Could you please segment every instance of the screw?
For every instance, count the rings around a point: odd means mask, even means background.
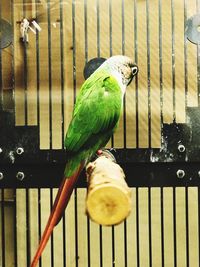
[[[2,180],[4,176],[2,172],[0,172],[0,180]]]
[[[25,174],[24,173],[19,171],[18,173],[17,171],[16,178],[21,181],[25,178]]]
[[[16,153],[19,155],[23,154],[24,153],[24,149],[21,147],[20,147],[16,149]]]
[[[178,178],[183,178],[185,175],[185,171],[180,169],[176,172]]]
[[[185,151],[185,146],[181,144],[178,146],[178,151],[182,153]]]

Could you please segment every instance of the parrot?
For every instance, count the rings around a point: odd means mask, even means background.
[[[130,57],[123,55],[114,55],[104,61],[85,81],[81,87],[76,99],[71,120],[65,137],[64,144],[68,157],[64,172],[64,177],[61,183],[46,226],[34,257],[30,267],[36,267],[44,249],[53,231],[54,227],[58,224],[62,217],[69,201],[71,195],[81,172],[90,161],[94,155],[104,147],[112,136],[118,124],[122,110],[124,95],[127,87],[131,82],[133,78],[138,72],[139,68]]]

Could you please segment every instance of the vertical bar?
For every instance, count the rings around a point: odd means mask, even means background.
[[[136,65],[138,62],[138,43],[137,22],[137,2],[138,1],[134,0],[134,39],[135,55],[135,59]],[[139,97],[138,92],[138,74],[135,78],[136,96],[136,128],[136,148],[139,148],[139,114],[138,110],[139,108],[138,101]]]
[[[187,51],[187,39],[185,31],[184,32],[184,69],[185,85],[185,104],[187,108],[188,104],[188,67],[187,54],[188,56]],[[184,0],[184,29],[186,29],[187,13],[187,0]]]
[[[137,223],[136,218],[136,188],[132,188],[132,200],[131,198],[132,206],[132,210],[128,218],[127,219],[127,254],[128,258],[127,265],[129,267],[136,267],[137,265],[137,240],[136,223]]]
[[[103,249],[102,234],[102,227],[100,224],[99,229],[99,240],[100,254],[100,267],[104,266],[103,265]]]
[[[113,37],[112,35],[113,35],[112,20],[112,0],[109,0],[109,15],[110,19],[109,23],[110,33],[109,35],[110,39],[110,56],[114,55],[113,54],[113,48],[112,46],[113,40],[112,41]]]
[[[113,54],[121,54],[122,52],[122,45],[123,47],[122,40],[122,0],[118,0],[116,1],[111,1],[112,19],[112,50]],[[114,134],[114,147],[117,148],[123,148],[124,146],[124,132],[123,134],[124,122],[123,120],[124,118],[123,114],[120,118],[116,132]]]
[[[175,28],[174,15],[174,0],[171,0],[171,23],[172,39],[172,53],[171,57],[172,63],[172,81],[173,97],[173,121],[176,121],[176,111],[175,113],[176,108],[175,93],[175,31],[174,26]]]
[[[27,77],[28,73],[27,64],[27,46],[28,40],[25,39],[23,45],[24,45],[23,49],[24,47],[24,87],[25,101],[24,99],[25,103],[24,107],[25,111],[24,109],[25,115],[25,125],[27,125],[28,119],[27,112],[28,114],[27,109],[28,111],[27,102]],[[26,2],[27,1],[23,0],[23,15],[25,19],[26,17]]]
[[[161,124],[163,124],[163,67],[162,50],[162,0],[159,0],[159,31],[159,71],[160,87],[160,101],[161,117]]]
[[[151,246],[151,250],[152,254],[150,263],[152,267],[157,266],[161,267],[162,265],[162,250],[161,231],[161,190],[162,189],[154,187],[156,188],[151,188],[151,206],[149,207],[151,210],[150,214],[151,220],[151,243],[150,241]]]
[[[75,266],[78,267],[79,265],[79,261],[78,263],[79,258],[78,243],[78,216],[77,201],[77,188],[75,188],[74,197],[74,211],[75,223],[74,228],[75,226],[74,230],[75,234]]]
[[[38,188],[38,237],[40,241],[41,238],[41,190],[42,189]],[[42,261],[40,256],[39,263],[39,267],[42,267]]]
[[[198,107],[200,103],[200,43],[198,43],[197,46],[197,84],[198,92],[197,90],[198,96]],[[198,10],[199,13],[199,8],[197,8]],[[198,2],[198,0],[197,0],[197,4]]]
[[[27,256],[27,264],[30,265],[30,230],[29,215],[29,189],[26,189],[26,246],[27,252],[26,250]]]
[[[189,266],[196,267],[200,266],[199,265],[199,236],[198,229],[199,231],[198,222],[198,191],[197,187],[189,187],[188,190],[188,215],[189,223],[188,221],[189,239]]]
[[[40,65],[39,40],[39,33],[37,29],[36,32],[36,77],[37,95],[36,93],[37,101],[37,119],[38,129],[40,129],[40,105],[39,101],[40,101],[39,97],[40,83]],[[37,200],[38,208],[38,240],[42,239],[41,238],[41,200],[41,190],[42,189],[38,188],[38,202]],[[39,0],[35,0],[35,4],[36,6],[35,10],[36,14],[36,20],[39,14],[38,8]],[[42,267],[42,260],[40,256],[39,263],[39,267]]]
[[[47,12],[48,30],[48,69],[49,87],[49,120],[50,142],[50,149],[52,149],[52,115],[52,75],[51,70],[52,72],[51,52],[51,21],[50,4],[50,0],[48,0],[47,3]]]
[[[128,87],[126,91],[125,97],[126,119],[126,125],[125,123],[126,129],[125,128],[126,135],[126,148],[135,148],[136,146],[136,100],[135,77],[134,80]],[[135,57],[134,36],[134,6],[132,1],[127,0],[123,0],[124,4],[124,37],[121,39],[124,39],[124,54],[126,54],[132,58],[135,61],[134,55]]]
[[[197,88],[198,88],[197,92],[198,102],[198,107],[200,103],[200,43],[198,43],[197,46]],[[197,14],[199,14],[200,10],[200,1],[198,0],[196,0],[196,6]]]
[[[110,17],[109,23],[109,27],[110,31],[109,35],[110,39],[109,38],[110,48],[110,58],[113,54],[113,45],[112,47],[113,41],[113,34],[112,19],[112,0],[109,0],[109,19]],[[111,141],[111,147],[114,147],[114,137],[112,134]]]
[[[150,76],[151,78],[150,61],[150,29],[149,12],[149,0],[146,0],[146,35],[147,59],[147,78],[148,96],[148,137],[149,147],[151,148],[152,144],[151,146],[151,81]]]
[[[18,267],[18,263],[17,259],[18,255],[18,248],[17,231],[17,189],[14,189],[14,263],[16,267]],[[12,0],[10,0],[11,8],[11,22],[13,26],[14,24],[14,1]],[[12,54],[13,56],[12,69],[13,81],[14,79],[14,46],[14,40],[12,40]],[[14,33],[13,31],[13,35],[14,37]],[[14,81],[13,84],[14,86]],[[1,10],[1,6],[0,8]],[[1,106],[1,102],[0,104]],[[14,29],[13,30],[14,32]]]
[[[174,222],[173,214],[174,216],[173,209],[173,188],[164,188],[163,191],[163,216],[164,242],[164,266],[168,266],[173,267],[174,265],[174,228],[173,224]]]
[[[72,31],[73,47],[73,82],[74,98],[74,102],[75,104],[76,94],[76,40],[75,23],[76,19],[75,14],[75,0],[72,0]]]
[[[128,259],[127,244],[127,220],[125,220],[124,223],[124,267],[127,267],[128,265]]]
[[[176,242],[177,246],[176,251],[177,257],[176,255],[177,261],[177,267],[184,267],[188,266],[186,264],[186,219],[185,204],[186,206],[185,199],[185,191],[186,191],[184,187],[177,187],[176,190],[176,235]]]
[[[161,19],[161,14],[159,14],[159,0],[153,1],[148,1],[147,8],[147,51],[148,49],[147,58],[147,69],[148,89],[149,123],[149,147],[154,148],[160,148],[161,146],[161,86],[160,75],[161,69],[161,53],[160,49],[162,40],[159,34],[159,30],[161,30],[161,26],[159,24],[159,19]]]
[[[112,226],[112,266],[114,267],[115,265],[115,241],[114,243],[115,237],[115,228],[116,227]]]
[[[64,127],[64,82],[65,84],[64,77],[65,79],[64,70],[64,43],[63,28],[64,24],[63,19],[63,0],[60,0],[60,49],[61,67],[61,108],[62,126],[62,130],[61,128],[62,135],[61,133],[62,141],[62,149],[64,149],[64,140],[65,136]],[[64,212],[62,223],[63,223],[62,226],[63,232],[62,230],[63,240],[63,267],[66,266],[66,226],[65,228],[66,222],[65,218],[65,214]]]
[[[40,83],[40,57],[39,50],[40,52],[39,47],[39,33],[37,29],[36,32],[36,75],[37,79],[36,77],[37,95],[36,93],[37,101],[37,121],[38,129],[40,129],[40,105],[39,101],[40,101],[39,97]],[[37,18],[39,13],[38,10],[38,6],[39,0],[35,0],[36,2],[35,1],[36,9],[36,18]],[[41,237],[40,235],[39,238]],[[41,259],[40,262],[41,264]]]
[[[3,104],[3,88],[2,73],[2,49],[0,49],[0,110],[2,110]],[[0,21],[2,17],[1,11],[2,9],[2,4],[0,1]],[[0,33],[2,33],[2,28],[0,23]],[[0,37],[0,42],[1,42],[1,38]],[[1,43],[0,44],[1,46]]]
[[[122,14],[122,55],[125,55],[125,19],[124,0],[122,0],[122,6],[121,4]],[[125,94],[123,101],[123,132],[124,144],[124,148],[128,147],[127,146],[127,141],[126,137],[127,133],[126,128],[126,96]],[[127,267],[127,223],[125,219],[124,224],[124,267]]]
[[[177,265],[177,241],[176,232],[177,234],[176,225],[177,225],[176,222],[176,189],[177,188],[173,187],[173,226],[174,242],[174,267],[178,266]]]
[[[77,205],[78,223],[78,262],[79,266],[87,266],[89,267],[88,262],[88,251],[87,246],[88,242],[87,237],[87,218],[85,215],[85,203],[84,201],[86,193],[86,189],[80,188],[78,188],[77,191]]]
[[[185,207],[186,219],[185,217],[186,221],[186,266],[189,266],[189,256],[190,258],[189,251],[189,215],[188,208],[189,210],[188,194],[188,187],[186,187],[185,190],[186,190],[185,195]]]
[[[52,109],[52,73],[51,50],[51,20],[50,3],[51,5],[50,0],[48,0],[47,3],[47,9],[48,35],[48,69],[49,87],[49,119],[50,143],[50,149],[52,149]],[[54,265],[54,249],[53,251],[54,243],[54,236],[52,232],[51,239],[51,250],[50,248],[51,254],[51,267],[55,266]],[[50,210],[52,210],[53,200],[53,192],[51,187],[50,192]]]
[[[63,145],[62,138],[63,115],[62,110],[62,101],[63,103],[62,92],[63,94],[62,85],[63,81],[61,80],[62,76],[62,67],[63,61],[61,57],[62,53],[61,45],[62,47],[61,32],[61,27],[62,22],[60,16],[60,3],[58,0],[52,7],[52,1],[51,4],[50,18],[51,26],[50,24],[51,30],[51,86],[51,96],[50,101],[52,98],[51,107],[52,105],[51,114],[51,119],[52,123],[51,127],[52,131],[52,149],[61,149]],[[56,27],[52,26],[52,21],[56,21],[55,24]]]
[[[90,261],[91,263],[90,257],[91,259],[90,254],[91,247],[90,244],[90,221],[88,215],[87,217],[87,253],[88,263],[88,267],[92,266],[91,265],[91,264]]]
[[[125,55],[125,19],[124,15],[125,17],[124,10],[124,0],[122,0],[121,6],[122,12],[121,11],[122,19],[121,17],[122,23],[122,55]],[[126,133],[127,135],[126,128],[126,96],[124,96],[123,103],[123,136],[124,148],[128,147],[127,146]]]
[[[17,246],[17,210],[16,195],[16,188],[14,191],[14,263],[15,267],[18,267],[17,256],[18,251]]]
[[[139,235],[140,241],[139,239],[140,255],[140,266],[143,267],[149,267],[150,262],[149,255],[149,215],[148,206],[149,208],[148,201],[148,188],[139,188],[139,204],[139,225],[140,223],[139,231]]]
[[[50,248],[51,253],[50,255],[51,261],[51,267],[54,267],[54,233],[52,232],[50,240],[51,240],[51,245],[50,243],[51,249]],[[53,190],[52,188],[48,189],[50,190],[50,200],[49,198],[50,204],[50,212],[52,211],[53,205]]]
[[[65,216],[66,221],[66,225],[65,227],[67,232],[66,233],[66,265],[63,267],[69,267],[67,266],[74,267],[76,266],[75,242],[76,242],[74,231],[75,231],[75,214],[74,210],[75,206],[74,203],[75,199],[74,195],[75,193],[75,189],[71,197],[66,210],[66,218]]]
[[[50,252],[54,254],[52,261],[53,262],[53,266],[61,266],[65,267],[67,265],[64,265],[63,260],[65,252],[63,244],[64,244],[65,233],[63,230],[63,223],[64,217],[66,210],[65,211],[61,220],[56,226],[54,229],[53,233],[53,248]],[[58,188],[52,188],[53,194],[52,204],[54,203],[58,192]]]
[[[17,245],[18,251],[17,256],[18,266],[28,266],[27,259],[27,237],[26,230],[27,232],[26,215],[26,189],[17,189],[16,192],[16,202],[17,226],[16,224],[17,232]]]
[[[161,257],[162,257],[161,259],[162,265],[160,266],[164,267],[165,265],[165,258],[164,249],[165,251],[164,246],[164,203],[163,199],[164,201],[163,194],[163,187],[161,187],[161,219],[160,217],[161,221]]]
[[[159,56],[162,56],[162,95],[163,99],[162,106],[162,114],[163,122],[166,123],[172,123],[173,119],[173,98],[172,77],[172,60],[170,60],[170,55],[172,55],[172,42],[171,38],[172,34],[172,22],[170,18],[172,16],[171,13],[171,0],[160,0],[160,21],[161,19],[162,23],[160,26],[163,33],[162,35],[162,39],[160,41],[162,45],[161,47],[162,49],[162,54]]]
[[[200,257],[200,188],[198,185],[198,249],[199,259]]]
[[[40,123],[39,122],[40,145],[40,149],[50,149],[50,121],[51,121],[49,112],[50,108],[50,104],[49,79],[49,58],[50,50],[49,44],[50,40],[48,34],[49,36],[48,19],[48,4],[46,0],[44,5],[38,4],[37,11],[38,17],[42,13],[43,18],[46,23],[44,23],[42,29],[41,34],[37,38],[37,43],[39,51],[37,56],[39,61],[38,60],[38,65],[39,71],[37,74],[38,83],[39,87],[38,89],[39,97],[39,117]],[[45,44],[45,46],[42,45]]]
[[[101,53],[100,48],[100,15],[99,11],[100,13],[99,4],[99,0],[96,0],[96,4],[97,18],[97,57],[100,57]]]
[[[151,200],[152,196],[151,192],[151,188],[149,186],[148,189],[148,215],[149,219],[148,222],[149,226],[148,224],[149,238],[149,267],[152,267],[152,215],[151,202],[152,204]]]
[[[139,247],[140,241],[139,234],[140,230],[139,217],[139,191],[138,193],[139,189],[137,186],[136,191],[136,236],[137,240],[136,238],[137,250],[137,267],[140,267],[140,245]]]
[[[4,221],[5,217],[5,209],[4,194],[4,189],[1,189],[1,230],[2,236],[1,236],[2,252],[2,267],[6,267],[5,262],[5,219]]]
[[[123,241],[125,241],[125,231],[124,223],[122,223],[120,224],[115,226],[114,247],[114,254],[113,267],[120,266],[118,267],[123,266],[123,267],[127,266],[127,260],[125,248],[126,245],[125,244]]]
[[[88,33],[87,18],[87,0],[84,0],[84,25],[85,41],[85,63],[87,63],[88,59]]]
[[[62,226],[63,232],[62,230],[63,242],[63,267],[67,266],[66,265],[66,229],[65,225],[66,225],[65,213],[64,213],[62,222],[63,222]]]
[[[174,49],[175,57],[174,61],[175,67],[174,69],[175,73],[175,111],[176,115],[175,115],[177,124],[178,123],[185,123],[186,119],[186,108],[185,104],[186,98],[185,93],[185,81],[184,74],[185,76],[184,65],[184,31],[185,33],[184,24],[184,0],[180,1],[173,1],[173,7],[174,25]]]
[[[88,61],[88,38],[87,21],[87,0],[84,0],[84,25],[85,41],[85,65]],[[88,215],[87,217],[87,251],[88,263],[88,267],[90,267],[91,263],[90,264],[91,260],[91,256],[90,249],[91,251],[90,240],[90,221]]]

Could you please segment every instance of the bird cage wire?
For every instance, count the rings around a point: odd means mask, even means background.
[[[132,214],[119,226],[106,227],[94,224],[85,214],[86,179],[83,172],[62,221],[56,228],[40,261],[38,266],[67,266],[71,267],[92,266],[116,267],[151,266],[198,266],[200,249],[199,226],[200,215],[199,206],[200,201],[199,180],[200,175],[199,164],[200,133],[199,95],[200,75],[199,48],[200,2],[196,0],[147,0],[143,1],[129,0],[90,0],[30,1],[2,0],[0,6],[0,169],[0,267],[16,266],[29,266],[53,204],[57,188],[61,182],[66,156],[63,143],[77,94],[84,80],[83,71],[88,61],[93,58],[106,58],[118,54],[125,54],[133,58],[139,67],[139,74],[129,87],[125,96],[123,112],[118,129],[106,148],[114,148],[113,153],[117,161],[124,169],[128,183],[132,188]],[[28,23],[28,27],[22,35],[22,22]]]

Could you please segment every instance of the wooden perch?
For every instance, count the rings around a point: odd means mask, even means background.
[[[125,175],[122,169],[119,165],[114,162],[112,158],[103,155],[97,158],[94,162],[90,162],[87,166],[86,170],[88,182],[88,192],[86,202],[86,210],[91,219],[97,223],[103,225],[114,225],[118,224],[124,220],[130,213],[131,209],[131,191],[127,184],[125,180]]]

